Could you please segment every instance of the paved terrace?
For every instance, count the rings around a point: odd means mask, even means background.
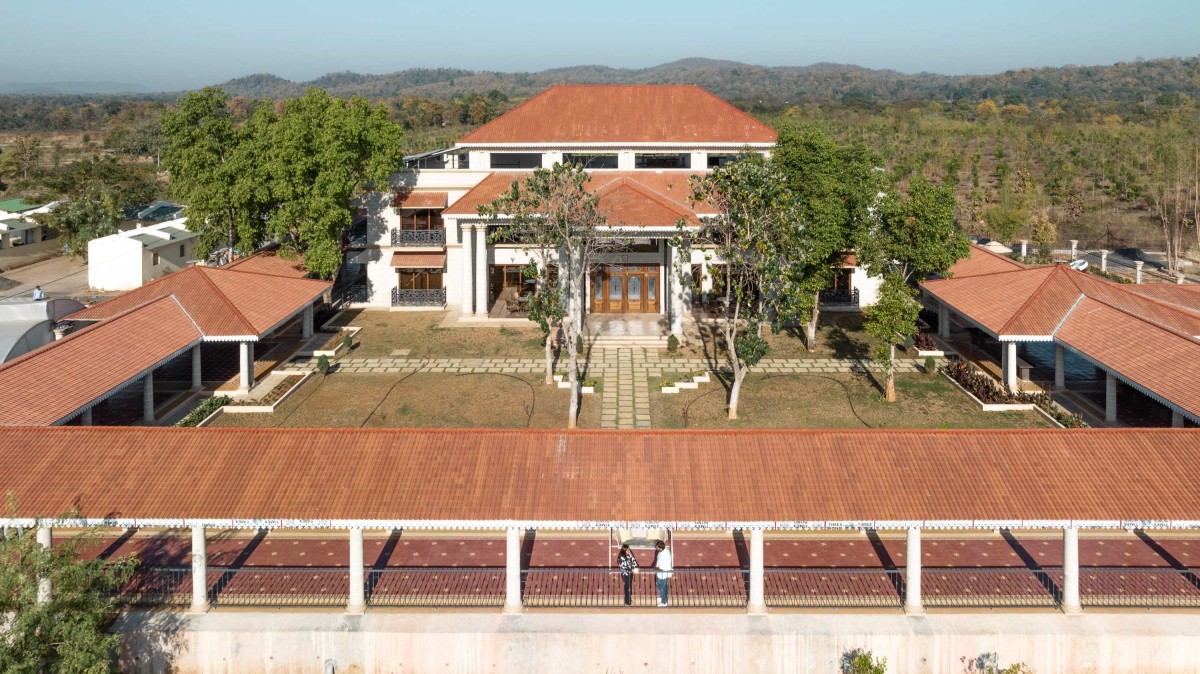
[[[326,605],[361,613],[368,605],[499,606],[512,613],[526,606],[616,606],[620,581],[611,571],[613,530],[668,540],[678,553],[672,606],[735,607],[758,613],[770,606],[901,608],[918,615],[928,607],[1047,607],[1074,614],[1089,606],[1200,607],[1200,581],[1190,568],[1200,526],[1200,460],[1194,451],[1200,430],[646,432],[406,431],[59,428],[0,430],[0,475],[21,508],[7,526],[37,527],[39,540],[50,546],[54,527],[79,526],[80,520],[41,517],[79,507],[89,523],[127,530],[96,553],[145,552],[144,569],[125,594],[134,603],[181,603],[201,612],[215,605]],[[650,602],[650,574],[638,576],[636,603]]]

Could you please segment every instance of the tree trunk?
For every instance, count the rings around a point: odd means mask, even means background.
[[[885,398],[887,402],[895,402],[896,398],[894,381],[895,379],[895,344],[889,346],[889,360],[887,364],[887,376],[885,390]]]
[[[806,333],[806,347],[807,351],[811,352],[815,349],[817,336],[817,329],[820,311],[819,306],[819,292],[814,293],[814,302],[811,313],[811,319],[805,327]]]
[[[553,354],[552,343],[555,330],[552,324],[545,337],[544,347],[545,365],[545,384],[549,385],[553,383]]]
[[[738,312],[736,308],[731,316],[727,313],[724,332],[731,370],[732,379],[728,409],[728,419],[735,421],[738,417],[738,404],[741,385],[745,375],[745,370],[741,365],[736,349],[737,324]]]
[[[748,370],[740,367],[735,371],[731,387],[727,419],[732,420],[738,420],[738,406],[740,395],[740,390]]]

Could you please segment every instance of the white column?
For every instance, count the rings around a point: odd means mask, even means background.
[[[703,171],[707,170],[707,151],[701,151],[692,151],[690,159],[691,164],[690,169],[694,171]]]
[[[475,231],[475,246],[477,258],[475,276],[475,292],[476,298],[475,315],[480,316],[486,316],[490,308],[488,304],[488,291],[486,225],[479,225]]]
[[[254,381],[254,343],[248,341],[240,342],[240,381],[238,391],[240,393],[246,393],[253,387]]]
[[[707,259],[702,259],[700,264],[701,266],[701,285],[700,289],[702,293],[703,300],[707,302],[712,291],[712,280],[709,271]]]
[[[1078,240],[1070,240],[1070,259],[1073,260],[1077,259]]]
[[[1182,414],[1178,411],[1172,409],[1171,422],[1171,428],[1184,428],[1184,418]]]
[[[921,532],[919,528],[914,527],[907,530],[906,563],[906,574],[904,608],[906,613],[912,615],[919,615],[924,613],[921,590]]]
[[[191,389],[195,391],[203,388],[202,375],[201,345],[198,344],[192,348],[191,352],[192,360],[192,368]]]
[[[559,164],[563,162],[563,151],[547,151],[542,154],[542,168],[552,168],[555,164]]]
[[[939,302],[938,311],[939,333],[944,340],[950,339],[951,330],[950,313],[949,306],[943,302]]]
[[[1071,614],[1077,614],[1081,612],[1079,584],[1078,530],[1071,526],[1063,530],[1063,593],[1061,608],[1064,613]]]
[[[668,269],[664,271],[669,277],[669,286],[670,291],[668,313],[672,333],[681,337],[683,332],[684,306],[685,299],[683,289],[683,285],[679,279],[682,272],[682,266],[678,264],[679,251],[673,247],[669,247],[668,262]]]
[[[143,377],[143,421],[148,424],[152,424],[155,420],[154,403],[154,380],[153,369]]]
[[[1020,240],[1020,254],[1022,258],[1028,257],[1028,240]]]
[[[191,611],[196,612],[206,612],[209,608],[207,589],[207,566],[206,533],[204,525],[192,525],[191,530],[192,539],[191,548],[192,572],[192,590]]]
[[[1003,353],[1002,362],[1003,383],[1005,388],[1010,391],[1015,392],[1018,390],[1017,379],[1017,355],[1016,351],[1017,343],[1009,341],[1010,342],[1002,342]]]
[[[37,599],[37,603],[42,604],[49,603],[52,589],[52,581],[48,578],[40,578],[38,582]],[[52,540],[52,529],[48,526],[39,526],[36,533],[36,540],[39,545],[48,550],[51,546]]]
[[[1110,372],[1106,372],[1105,389],[1105,422],[1117,422],[1117,381],[1114,375]]]
[[[766,613],[765,596],[764,553],[764,533],[762,529],[752,529],[750,533],[749,567],[749,591],[748,612],[753,613]]]
[[[522,609],[521,586],[521,541],[522,529],[510,527],[507,531],[506,554],[506,596],[504,608],[504,613],[519,613]]]
[[[629,171],[635,170],[635,164],[636,160],[634,151],[620,150],[622,151],[618,151],[618,170]]]
[[[314,330],[314,307],[310,304],[303,310],[302,319],[302,339],[306,340],[312,337]]]
[[[1107,272],[1107,259],[1109,252],[1108,250],[1100,250],[1101,266],[1101,272]]]
[[[1182,272],[1175,272],[1176,280],[1176,284],[1181,285],[1185,283],[1185,274]]]
[[[1143,279],[1143,271],[1144,261],[1135,261],[1135,284],[1141,284]]]
[[[364,613],[366,608],[365,597],[365,577],[363,542],[363,532],[361,528],[354,528],[349,531],[349,599],[347,607],[347,613],[358,614]]]
[[[473,291],[474,287],[473,274],[475,266],[473,256],[473,239],[471,227],[463,224],[461,231],[462,261],[463,278],[461,290],[462,296],[462,315],[469,315],[473,313]]]
[[[1065,389],[1065,349],[1062,344],[1055,343],[1055,365],[1054,386],[1056,390],[1061,390]]]
[[[88,408],[83,411],[80,416],[80,422],[82,426],[92,426],[94,422],[93,421],[93,408]]]

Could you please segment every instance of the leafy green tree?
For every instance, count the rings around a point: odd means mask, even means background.
[[[819,316],[819,291],[829,287],[844,254],[850,251],[860,229],[868,219],[871,207],[884,186],[883,172],[876,169],[882,162],[860,144],[843,148],[828,135],[810,126],[802,127],[785,126],[780,129],[778,142],[771,158],[781,172],[802,213],[805,224],[804,239],[808,248],[803,258],[795,260],[788,268],[789,288],[777,301],[786,305],[777,309],[786,315],[804,317],[807,349],[812,350],[815,346]]]
[[[886,658],[875,658],[871,651],[859,648],[845,653],[843,657],[844,671],[850,674],[886,674]]]
[[[170,175],[172,192],[187,204],[188,229],[197,233],[197,256],[202,259],[223,246],[231,257],[235,251],[253,251],[266,239],[265,219],[272,209],[273,202],[263,189],[266,179],[259,165],[245,160],[251,149],[261,147],[262,141],[235,127],[228,106],[228,95],[218,89],[211,87],[186,94],[177,107],[162,114],[162,129],[165,140],[164,165]]]
[[[585,303],[584,290],[586,276],[593,266],[599,253],[617,248],[627,242],[605,235],[606,218],[599,208],[598,197],[585,189],[590,178],[585,170],[576,164],[556,164],[552,169],[537,169],[525,178],[515,182],[496,200],[479,208],[480,215],[495,221],[505,221],[491,239],[503,238],[521,242],[534,254],[539,275],[547,269],[551,255],[558,261],[562,290],[547,282],[549,294],[544,298],[541,318],[547,322],[558,319],[570,359],[568,376],[571,391],[568,414],[568,428],[574,428],[577,423],[580,394],[580,352]],[[552,306],[556,293],[560,299],[560,308],[555,310]]]
[[[331,97],[323,90],[310,88],[303,97],[285,101],[278,119],[269,124],[260,119],[268,128],[259,143],[276,208],[269,215],[268,233],[284,247],[303,254],[309,270],[323,277],[330,277],[342,262],[341,242],[344,231],[352,223],[352,199],[370,186],[387,187],[389,177],[403,166],[402,128],[389,121],[386,106],[372,104],[363,98],[340,99]],[[257,112],[247,125],[248,129],[256,127]]]
[[[36,540],[34,528],[0,540],[0,614],[6,615],[4,631],[0,631],[0,671],[16,674],[105,674],[113,670],[113,661],[121,636],[107,632],[118,612],[113,593],[128,581],[137,562],[131,559],[109,560],[83,559],[82,551],[96,542],[95,532],[88,531],[76,536],[57,538],[50,549],[43,548]],[[50,582],[49,601],[39,602],[39,585],[44,579]]]
[[[885,399],[889,402],[895,402],[895,350],[898,345],[903,344],[917,331],[916,322],[921,308],[913,290],[898,273],[888,272],[881,286],[877,302],[863,310],[866,318],[865,326],[866,332],[878,342],[872,355],[875,361],[883,364],[886,372]]]
[[[40,224],[54,228],[57,232],[66,252],[73,257],[87,258],[88,244],[92,239],[115,234],[122,217],[120,206],[112,189],[102,183],[93,181],[68,201],[45,213],[40,213],[33,216]]]
[[[881,342],[874,355],[877,361],[884,363],[887,371],[886,400],[895,401],[894,378],[895,347],[917,331],[916,322],[919,307],[912,285],[934,274],[942,274],[958,260],[970,255],[970,244],[955,222],[956,200],[952,190],[920,178],[912,182],[906,195],[890,194],[880,202],[877,220],[864,230],[859,246],[859,258],[884,277],[877,305],[866,310],[866,331]]]
[[[1051,259],[1053,248],[1057,240],[1057,229],[1047,209],[1042,209],[1033,214],[1030,219],[1031,235],[1031,240],[1041,259]]]
[[[43,178],[42,182],[51,199],[73,199],[92,185],[98,183],[110,189],[121,207],[149,204],[160,196],[160,189],[150,168],[144,165],[127,163],[110,156],[93,156],[70,163],[57,172]]]
[[[801,292],[808,292],[811,286],[801,286],[807,277],[802,270],[819,266],[809,258],[809,250],[826,251],[831,245],[811,242],[798,197],[789,189],[785,175],[775,164],[756,155],[751,155],[717,168],[707,175],[691,177],[692,201],[706,203],[717,211],[717,216],[702,219],[698,232],[689,231],[681,222],[673,244],[682,252],[676,259],[689,260],[691,240],[700,240],[712,246],[712,254],[725,268],[725,317],[719,324],[732,376],[728,407],[728,419],[737,419],[740,390],[749,370],[766,355],[769,346],[759,333],[764,324],[776,329],[798,317],[788,312],[796,306],[789,300]],[[683,282],[690,282],[690,274],[676,268]]]

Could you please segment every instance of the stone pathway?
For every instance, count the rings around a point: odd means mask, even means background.
[[[647,429],[651,427],[649,388],[664,376],[699,371],[712,371],[712,363],[704,359],[680,359],[664,357],[656,350],[632,347],[600,350],[587,366],[587,377],[600,380],[602,390],[601,429]],[[541,374],[545,369],[542,359],[492,358],[471,359],[449,358],[426,359],[394,356],[375,358],[341,358],[337,360],[337,371],[345,373],[405,373],[419,371],[460,374],[465,373]],[[874,368],[869,361],[821,358],[807,359],[779,359],[765,358],[751,371],[766,374],[807,374],[864,372]],[[921,365],[915,360],[897,360],[897,373],[921,372]],[[298,363],[290,365],[288,369],[316,369],[314,360],[306,364]]]

